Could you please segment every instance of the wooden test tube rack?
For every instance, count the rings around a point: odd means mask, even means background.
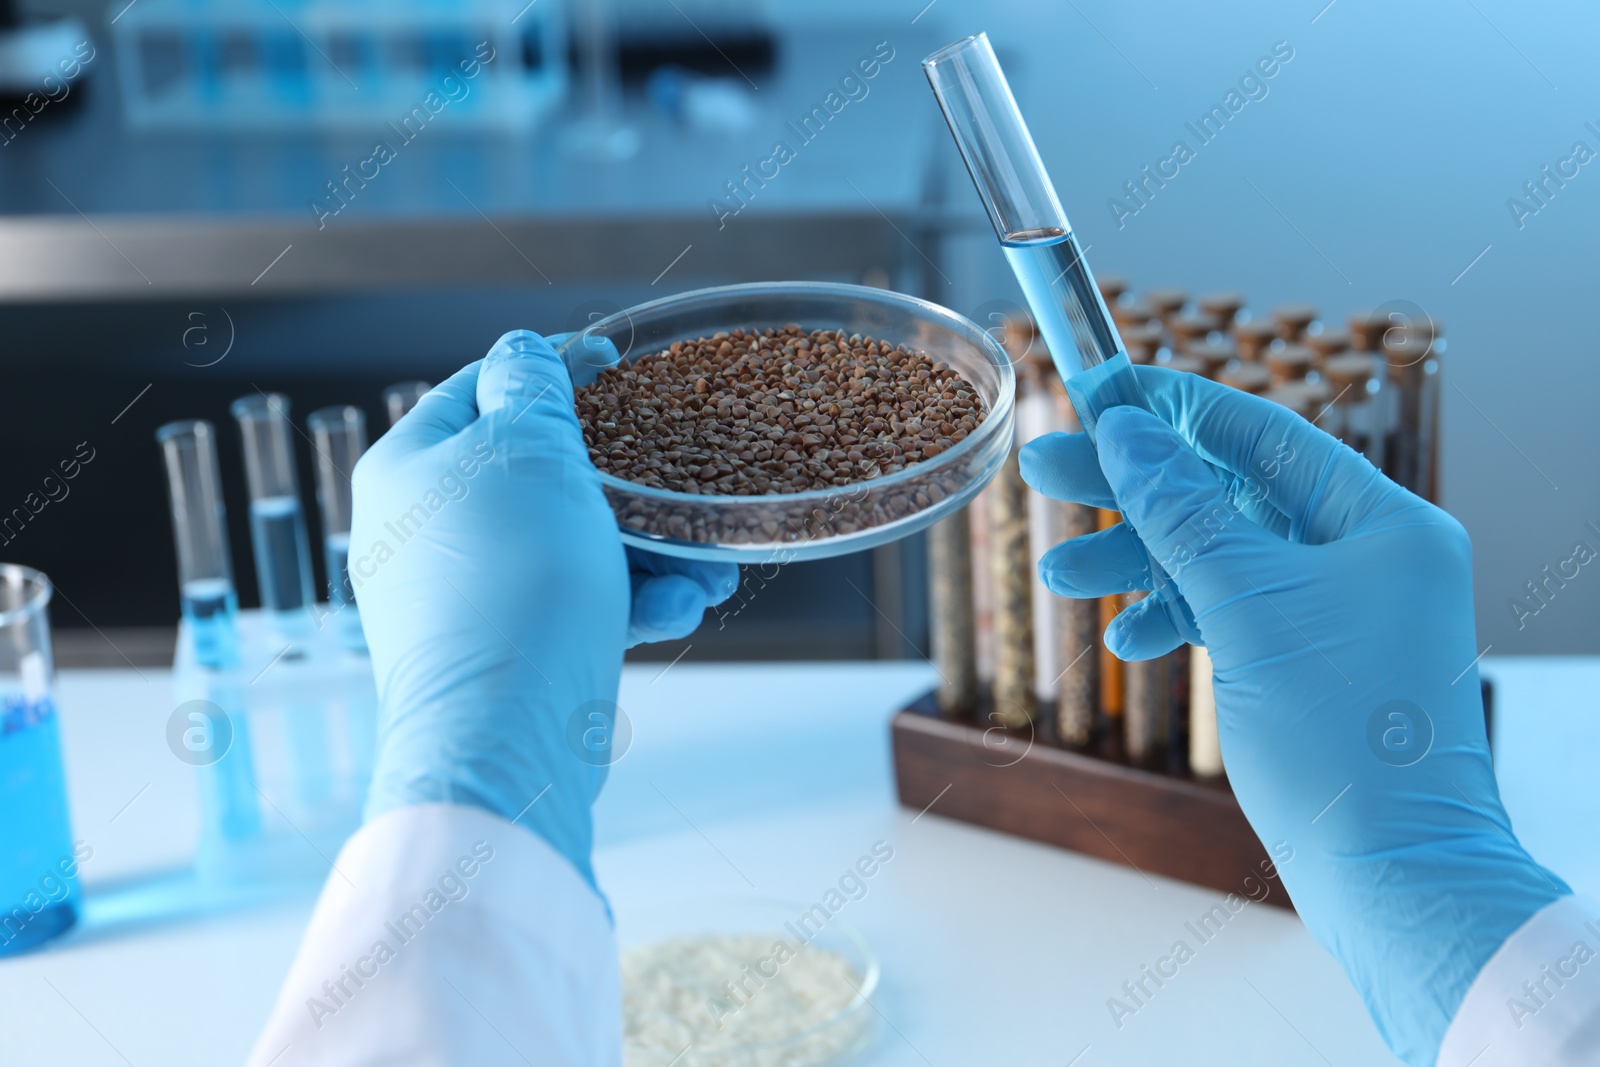
[[[1224,892],[1234,892],[1286,908],[1293,907],[1278,878],[1261,876],[1270,860],[1224,780],[1207,780],[1134,765],[1090,751],[1059,746],[1047,733],[1051,715],[1042,715],[1033,729],[995,732],[980,711],[960,719],[940,716],[932,691],[895,715],[890,728],[899,801],[906,807],[956,819]]]
[[[910,809],[933,813],[1220,891],[1255,895],[1257,900],[1290,909],[1294,908],[1278,877],[1261,877],[1269,856],[1250,826],[1224,778],[1208,779],[1141,766],[1088,749],[1061,746],[1050,734],[1048,708],[1031,730],[999,730],[990,724],[988,697],[984,694],[978,710],[960,718],[941,716],[932,690],[895,714],[890,727],[899,803]],[[1481,680],[1486,726],[1493,743],[1493,685]]]

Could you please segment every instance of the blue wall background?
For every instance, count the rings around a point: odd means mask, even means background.
[[[1583,142],[1600,154],[1600,92],[1600,11],[1589,5],[1478,0],[1256,2],[1229,0],[1201,5],[1101,0],[1009,3],[939,0],[920,17],[957,36],[984,29],[1004,52],[1039,146],[1097,270],[1126,273],[1137,285],[1244,290],[1255,307],[1309,300],[1341,324],[1346,312],[1401,298],[1420,305],[1444,324],[1442,500],[1474,536],[1479,639],[1497,654],[1600,652],[1600,560],[1586,566],[1521,626],[1507,603],[1584,543],[1600,552],[1600,342],[1594,313],[1600,228],[1600,159],[1585,165],[1519,228],[1506,202]],[[1147,163],[1153,164],[1206,111],[1277,41],[1288,41],[1295,56],[1192,162],[1119,230],[1105,204]],[[996,246],[975,240],[953,285],[953,306],[971,308],[989,296],[1017,298]],[[773,7],[783,20],[914,18],[926,0],[865,5],[829,0]]]

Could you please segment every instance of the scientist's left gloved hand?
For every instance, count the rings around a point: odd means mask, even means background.
[[[380,747],[365,812],[368,819],[405,804],[445,802],[478,806],[527,827],[564,854],[591,885],[592,805],[605,777],[623,650],[634,643],[687,636],[707,608],[730,596],[739,581],[735,565],[679,561],[624,549],[577,423],[571,378],[548,340],[521,330],[501,338],[483,361],[471,364],[430,392],[362,457],[354,473],[351,573],[380,696]]]

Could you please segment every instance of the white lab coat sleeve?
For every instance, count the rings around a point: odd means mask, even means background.
[[[615,938],[605,903],[568,862],[537,835],[476,807],[430,804],[391,809],[355,834],[339,854],[264,1031],[247,1061],[250,1067],[380,1064],[536,1064],[540,1067],[614,1067],[621,1062],[620,985]]]
[[[1589,1067],[1600,1064],[1600,901],[1568,895],[1544,907],[1508,938],[1473,981],[1442,1043],[1436,1067]]]

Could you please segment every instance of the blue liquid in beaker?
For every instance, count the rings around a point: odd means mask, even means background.
[[[71,838],[57,715],[49,696],[31,700],[13,692],[0,697],[0,823],[5,826],[6,849],[0,855],[0,957],[29,950],[70,928],[77,919],[78,886],[76,876],[78,861]]]

